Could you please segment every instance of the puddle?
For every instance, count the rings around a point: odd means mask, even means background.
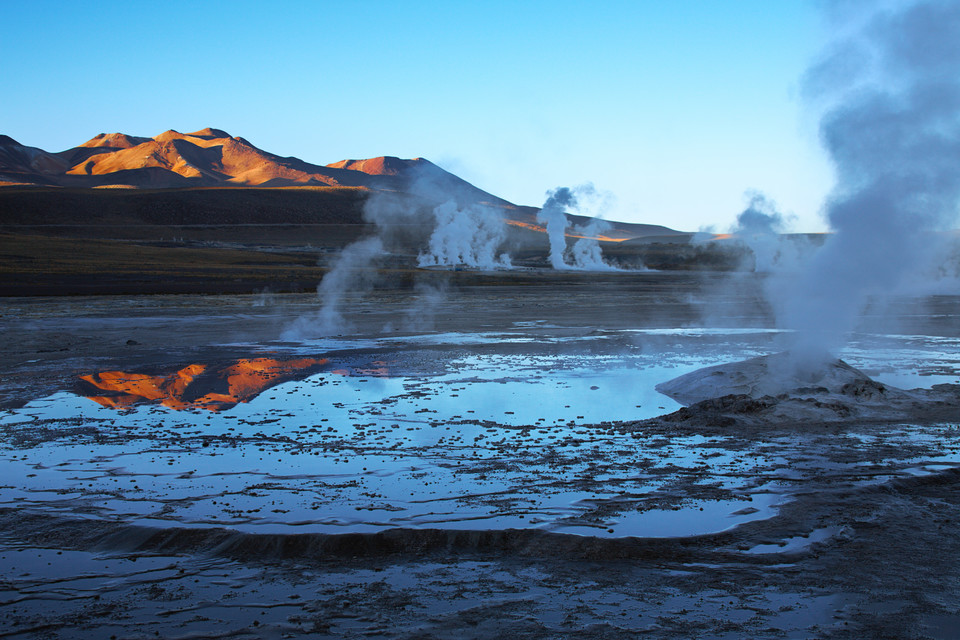
[[[960,339],[951,337],[914,335],[859,334],[841,353],[841,357],[852,365],[865,371],[878,382],[905,389],[928,388],[940,383],[960,384]]]
[[[794,553],[805,551],[814,544],[828,540],[837,534],[841,530],[837,527],[825,527],[816,529],[805,535],[791,537],[775,544],[762,544],[752,547],[745,553],[756,554],[783,553]]]
[[[695,369],[775,352],[788,336],[774,329],[742,327],[763,317],[713,316],[736,327],[675,327],[696,314],[677,315],[655,292],[631,314],[610,314],[588,286],[577,299],[564,292],[549,314],[525,290],[485,294],[428,333],[376,332],[398,318],[391,298],[357,305],[360,333],[300,342],[277,341],[285,315],[215,297],[19,301],[5,317],[29,337],[34,321],[60,348],[86,338],[97,345],[22,367],[27,372],[76,367],[98,391],[85,394],[70,385],[15,410],[0,410],[0,507],[7,525],[0,537],[0,599],[16,632],[76,635],[78,628],[128,638],[145,622],[162,637],[208,635],[211,629],[246,637],[440,634],[466,628],[486,637],[579,634],[807,638],[838,630],[863,608],[863,594],[836,593],[840,581],[824,587],[810,552],[843,560],[850,504],[868,506],[887,495],[882,484],[939,492],[936,473],[951,481],[960,462],[960,432],[955,425],[848,425],[836,430],[711,430],[695,437],[666,425],[631,433],[622,423],[668,413],[679,406],[654,390],[656,384]],[[884,383],[910,388],[960,380],[960,339],[919,334],[926,329],[913,323],[899,335],[858,333],[841,356]],[[956,618],[945,608],[917,615],[919,629],[932,637],[948,637]],[[161,356],[149,336],[170,338],[169,354]],[[312,295],[298,298],[296,314],[316,308]],[[428,533],[427,529],[491,532],[487,535]],[[397,563],[392,544],[416,551]],[[948,317],[938,324],[940,332],[955,331]],[[739,297],[729,303],[729,314],[742,311]],[[327,535],[391,532],[382,536]]]
[[[697,501],[667,510],[656,509],[620,514],[607,524],[593,526],[560,524],[550,527],[551,530],[603,537],[622,537],[665,538],[695,536],[720,532],[750,521],[765,519],[775,514],[775,506],[782,500],[782,496],[771,494],[751,494],[739,500]]]
[[[84,439],[70,443],[47,442],[33,449],[29,458],[14,455],[6,459],[0,479],[0,505],[82,513],[154,526],[231,526],[245,531],[342,533],[348,531],[371,532],[394,528],[502,529],[535,527],[586,535],[658,537],[706,533],[770,514],[770,494],[747,495],[743,479],[726,481],[721,494],[736,498],[691,501],[668,487],[680,473],[703,472],[705,458],[694,446],[696,441],[679,439],[668,444],[626,435],[594,437],[585,429],[561,440],[552,440],[548,428],[525,433],[503,427],[436,433],[436,428],[367,429],[352,439],[323,442],[324,432],[300,435],[292,443],[259,427],[258,436],[197,446],[206,437],[204,433],[180,434],[167,438],[160,432],[142,435],[130,415],[99,426],[99,439],[116,434],[124,445],[91,447]],[[740,466],[741,459],[721,456],[708,458],[720,474]],[[730,515],[754,503],[759,507],[750,517]],[[615,465],[605,462],[604,450],[619,450]],[[635,470],[623,474],[623,464]]]
[[[828,460],[796,453],[806,446],[800,439],[727,446],[725,438],[671,437],[614,431],[610,423],[644,419],[676,410],[680,405],[656,392],[654,385],[700,367],[762,354],[780,332],[763,329],[696,328],[590,332],[580,336],[540,323],[518,323],[505,332],[446,333],[363,339],[331,339],[298,344],[272,357],[272,368],[264,369],[263,350],[277,345],[249,345],[250,358],[217,368],[234,387],[204,389],[205,396],[167,389],[179,380],[167,375],[120,376],[120,386],[108,389],[103,375],[89,377],[102,392],[138,393],[136,402],[112,403],[61,392],[0,414],[6,442],[0,449],[0,505],[159,526],[227,526],[255,532],[374,532],[394,528],[490,529],[529,528],[604,537],[676,537],[714,533],[772,515],[805,473],[831,468]],[[957,346],[951,341],[886,336],[886,358],[893,352],[910,375],[916,375],[941,350]],[[955,448],[937,459],[921,458],[903,467],[912,474],[935,472],[957,461]],[[820,540],[817,530],[805,538],[754,547],[752,553],[793,551]],[[867,481],[876,481],[853,462],[834,465],[837,473],[859,472]],[[851,356],[879,364],[862,343],[851,347]],[[919,432],[901,437],[938,443],[942,435]],[[307,356],[306,377],[294,373],[295,357]],[[865,438],[862,446],[881,446]]]

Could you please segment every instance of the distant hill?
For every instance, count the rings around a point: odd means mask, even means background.
[[[133,188],[169,188],[215,186],[357,186],[371,188],[385,186],[384,179],[398,176],[372,176],[364,172],[314,165],[295,158],[285,158],[260,149],[241,137],[233,137],[221,130],[209,128],[186,134],[171,130],[152,138],[138,137],[120,133],[100,134],[77,147],[56,154],[25,146],[6,136],[0,137],[0,182],[43,186],[86,187],[123,186]]]
[[[38,148],[25,146],[6,135],[0,135],[0,184],[29,184],[41,186],[57,185],[56,176],[62,175],[68,167],[68,163],[57,155],[50,153]]]
[[[53,193],[25,193],[0,206],[0,223],[36,223],[41,212],[66,225],[71,211],[86,210],[85,223],[104,215],[114,219],[142,219],[142,211],[154,201],[166,200],[161,191],[203,188],[353,188],[368,193],[379,191],[410,197],[424,205],[454,199],[462,205],[480,203],[502,209],[509,225],[539,234],[546,231],[536,220],[536,208],[518,206],[480,189],[423,158],[404,159],[388,156],[366,159],[345,159],[321,167],[293,157],[283,157],[261,149],[240,136],[232,137],[221,129],[208,128],[190,133],[169,130],[151,138],[118,133],[101,133],[76,147],[55,153],[24,145],[8,136],[0,135],[0,187],[23,188],[28,187],[53,188]],[[237,196],[221,194],[204,197],[195,194],[178,199],[186,216],[195,219],[217,218],[227,223],[215,201],[235,203]],[[619,242],[633,238],[676,234],[672,229],[658,225],[613,223],[601,239]],[[302,223],[303,195],[290,192],[272,199],[268,219]],[[107,188],[150,192],[124,199],[87,198],[76,190]],[[337,211],[337,224],[353,214],[359,224],[361,208],[352,205]],[[296,215],[284,214],[286,200],[295,201]],[[583,225],[588,219],[571,215],[571,225]],[[571,228],[569,235],[576,237],[577,231]],[[75,203],[69,207],[59,199]],[[323,223],[325,215],[314,221]]]
[[[462,284],[532,282],[544,277],[581,280],[579,275],[551,273],[546,229],[537,219],[538,208],[513,204],[473,185],[423,158],[403,159],[389,156],[342,160],[323,166],[273,154],[222,130],[209,128],[187,134],[171,130],[151,138],[118,133],[101,133],[75,147],[57,153],[26,145],[0,134],[0,295],[44,295],[301,291],[313,289],[348,244],[379,232],[385,248],[376,265],[390,286],[412,287],[417,279],[456,277]],[[689,243],[691,236],[659,225],[610,222],[597,226],[591,218],[568,214],[567,241],[570,246],[587,233],[602,244],[604,256],[625,268],[647,267],[659,270],[727,270],[740,268],[744,258],[738,245]],[[508,224],[502,241],[515,266],[533,269],[494,274],[418,269],[418,257],[437,231],[436,206],[452,200],[462,207],[481,203]],[[585,272],[582,277],[594,281],[598,274]]]
[[[261,188],[303,186],[354,187],[408,191],[416,184],[432,185],[440,190],[469,195],[472,200],[501,204],[510,204],[477,188],[422,158],[404,160],[390,156],[360,160],[344,160],[325,166],[315,165],[293,157],[283,157],[258,148],[242,137],[233,137],[219,129],[208,128],[191,133],[181,133],[171,129],[150,139],[119,133],[102,133],[76,147],[57,153],[23,145],[8,136],[0,136],[0,185],[27,185],[89,188],[111,186],[134,188],[170,188],[236,186]]]

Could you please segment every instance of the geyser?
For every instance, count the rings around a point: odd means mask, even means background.
[[[430,238],[427,251],[421,252],[418,258],[418,266],[455,266],[462,265],[487,270],[512,267],[508,253],[497,253],[506,236],[506,228],[501,212],[478,204],[460,208],[455,201],[450,200],[433,209],[435,226]]]
[[[342,333],[348,329],[344,319],[342,306],[347,293],[353,291],[362,291],[369,286],[370,272],[369,268],[375,258],[383,253],[383,244],[378,235],[360,240],[344,248],[331,269],[322,279],[317,288],[317,294],[321,301],[321,307],[315,314],[300,317],[284,330],[280,337],[285,340],[299,340]]]
[[[459,200],[469,200],[448,185],[438,183],[433,175],[421,172],[413,177],[407,194],[379,191],[370,195],[364,204],[363,218],[376,226],[376,235],[361,239],[344,248],[330,270],[322,279],[317,290],[322,307],[314,313],[298,318],[281,334],[284,340],[297,340],[345,333],[349,328],[344,318],[343,307],[347,293],[366,293],[376,276],[375,261],[392,250],[407,251],[410,243],[407,228],[433,224],[427,248],[418,255],[418,266],[463,266],[491,270],[511,267],[509,255],[499,250],[506,237],[506,225],[501,212],[479,204],[460,204]],[[400,328],[422,329],[431,325],[433,312],[444,296],[445,287],[432,287],[416,283],[410,301],[410,308],[399,324]],[[391,323],[385,330],[391,331],[398,328]]]
[[[601,232],[610,227],[605,221],[595,218],[588,224],[574,228],[575,233],[581,236],[570,250],[570,262],[567,258],[566,231],[569,225],[566,213],[567,209],[579,210],[582,198],[596,198],[597,192],[590,183],[572,188],[559,187],[547,193],[547,199],[537,215],[537,221],[545,225],[549,242],[549,258],[552,268],[559,270],[616,270],[602,260],[602,252],[597,237]]]
[[[869,296],[889,292],[925,267],[937,232],[955,225],[960,197],[960,53],[960,2],[926,0],[875,11],[860,22],[822,61],[807,72],[806,94],[827,106],[821,121],[821,139],[833,162],[837,181],[824,207],[833,233],[804,269],[792,275],[781,275],[774,288],[780,293],[773,299],[782,327],[796,330],[793,353],[820,353],[840,347]]]
[[[747,208],[738,215],[736,224],[729,232],[750,249],[754,257],[754,271],[760,273],[769,273],[777,266],[781,244],[781,233],[785,231],[786,223],[784,217],[777,209],[774,203],[761,193],[754,192],[749,194],[749,202]]]
[[[541,209],[537,214],[537,221],[545,225],[548,237],[550,251],[549,256],[552,267],[559,270],[569,268],[564,259],[564,255],[566,248],[566,229],[568,225],[566,216],[565,209],[572,206],[576,206],[577,199],[573,191],[566,187],[559,187],[547,193],[548,197]]]

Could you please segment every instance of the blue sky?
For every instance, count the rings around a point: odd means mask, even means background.
[[[798,96],[802,73],[816,58],[827,37],[815,3],[798,0],[675,1],[609,1],[597,6],[581,2],[371,2],[40,2],[0,4],[4,35],[0,42],[0,131],[27,145],[58,152],[106,131],[151,137],[171,128],[186,132],[213,125],[267,150],[320,164],[372,156],[426,157],[482,188],[519,204],[540,205],[547,189],[590,182],[614,198],[606,217],[691,230],[709,226],[726,231],[745,204],[744,192],[759,190],[774,200],[783,212],[795,215],[794,231],[824,230],[818,210],[832,183],[830,165],[817,140],[817,118]]]

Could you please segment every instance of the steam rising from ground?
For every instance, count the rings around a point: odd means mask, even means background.
[[[566,232],[569,225],[566,213],[568,209],[579,211],[583,199],[597,200],[598,194],[592,184],[585,184],[573,188],[559,187],[549,192],[547,199],[537,215],[537,221],[545,225],[548,236],[550,250],[549,257],[551,265],[556,270],[615,270],[615,268],[603,261],[601,248],[596,236],[609,228],[609,224],[596,218],[586,225],[574,227],[573,231],[577,235],[581,235],[570,251],[570,261],[567,260]]]
[[[506,236],[506,226],[501,213],[488,207],[473,205],[463,208],[459,207],[452,199],[434,209],[435,227],[430,237],[428,250],[418,256],[418,266],[453,266],[462,265],[487,270],[512,267],[508,253],[497,253]]]
[[[343,317],[343,305],[345,293],[352,291],[363,291],[371,285],[369,267],[373,260],[383,252],[383,243],[379,237],[370,237],[358,241],[344,248],[332,268],[322,279],[317,290],[322,306],[315,314],[298,318],[293,324],[284,330],[281,337],[285,340],[298,340],[319,335],[327,336],[342,333],[348,329]]]
[[[548,236],[550,249],[549,258],[554,269],[564,269],[569,268],[564,259],[564,255],[566,248],[566,236],[567,220],[565,210],[570,207],[576,207],[577,200],[572,190],[566,187],[560,187],[548,193],[548,197],[537,216],[537,221],[545,225]]]
[[[445,283],[435,284],[427,284],[419,282],[414,285],[414,294],[410,305],[403,314],[398,326],[388,326],[384,328],[385,333],[397,330],[412,331],[428,331],[433,329],[435,325],[435,319],[437,311],[447,298],[447,287]]]
[[[610,224],[600,219],[594,219],[586,225],[573,227],[574,234],[581,235],[569,251],[572,262],[572,267],[577,270],[600,271],[613,271],[618,269],[605,262],[602,257],[602,251],[597,236],[610,229]]]
[[[888,292],[925,267],[937,232],[955,224],[960,192],[960,2],[925,0],[882,9],[866,17],[816,66],[809,70],[805,88],[809,96],[827,107],[821,122],[821,138],[835,165],[836,184],[826,204],[826,212],[833,234],[802,271],[781,276],[776,287],[782,294],[773,299],[784,327],[798,330],[794,352],[807,354],[840,347],[868,296]]]
[[[322,307],[315,313],[299,318],[282,332],[283,339],[295,340],[340,334],[350,329],[343,317],[346,294],[362,294],[372,286],[376,261],[391,251],[417,241],[416,232],[410,237],[410,228],[421,228],[432,223],[433,227],[427,250],[418,256],[419,266],[465,266],[482,269],[511,268],[509,255],[497,252],[506,235],[506,224],[501,213],[494,209],[476,204],[461,206],[457,201],[459,194],[455,185],[437,183],[436,177],[428,173],[412,177],[408,194],[392,192],[373,192],[364,203],[363,218],[376,226],[376,236],[362,239],[346,247],[316,288]],[[409,309],[396,326],[385,327],[386,332],[397,329],[424,330],[432,326],[434,312],[445,296],[445,287],[433,287],[415,283]],[[444,202],[430,210],[425,203]]]
[[[786,227],[784,216],[778,212],[774,203],[760,193],[751,193],[748,207],[738,215],[736,225],[730,232],[751,249],[754,257],[754,271],[764,273],[771,272],[778,261],[782,234]]]

